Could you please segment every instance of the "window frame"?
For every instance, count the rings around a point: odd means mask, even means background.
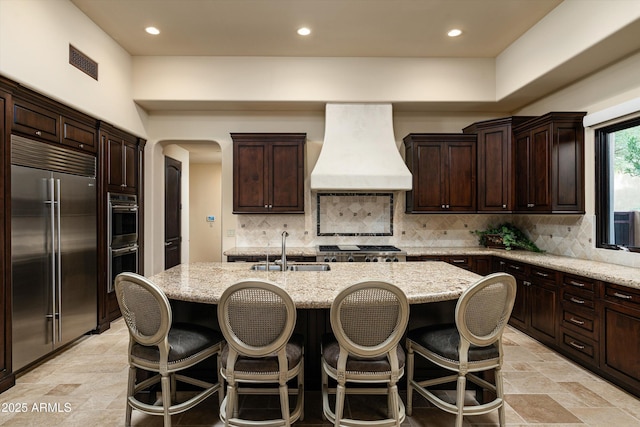
[[[609,125],[595,130],[595,159],[596,163],[595,172],[595,188],[596,192],[595,196],[596,234],[596,248],[604,249],[623,250],[628,250],[634,252],[640,252],[640,247],[623,247],[611,242],[611,225],[614,219],[611,214],[610,204],[612,187],[611,182],[613,175],[611,168],[610,153],[608,141],[608,135],[618,131],[633,127],[640,126],[640,116]]]

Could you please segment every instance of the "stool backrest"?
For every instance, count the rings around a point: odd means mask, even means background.
[[[340,346],[359,357],[376,357],[386,353],[395,348],[404,333],[408,322],[409,312],[409,306],[406,296],[402,290],[390,283],[379,281],[365,281],[350,286],[341,291],[332,304],[330,316],[332,329]]]
[[[505,273],[495,273],[482,278],[464,292],[459,299],[456,308],[455,318],[457,328],[462,338],[474,345],[483,347],[492,344],[500,339],[509,319],[514,305],[516,292],[516,282],[514,277]]]
[[[117,300],[123,317],[128,328],[131,338],[140,344],[147,346],[156,345],[164,341],[168,334],[172,320],[172,314],[168,299],[162,290],[146,278],[137,274],[125,272],[118,275],[115,280],[115,288]]]
[[[221,330],[228,344],[239,354],[254,357],[262,357],[276,352],[285,346],[292,334],[296,320],[296,312],[294,303],[286,291],[272,282],[256,280],[244,280],[236,283],[227,288],[221,297],[218,307],[218,319]]]

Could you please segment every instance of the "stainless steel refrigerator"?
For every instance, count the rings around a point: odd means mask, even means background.
[[[97,327],[97,302],[96,159],[92,156],[12,135],[11,140],[11,223],[12,297],[12,366],[15,371]]]

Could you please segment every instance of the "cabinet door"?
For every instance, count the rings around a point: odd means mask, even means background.
[[[302,144],[282,142],[275,142],[270,144],[270,162],[269,187],[271,191],[269,203],[270,210],[274,212],[298,212],[304,210],[304,148]]]
[[[267,146],[263,143],[258,143],[247,142],[234,144],[234,179],[233,183],[234,189],[234,212],[263,212],[267,210],[269,203],[268,190],[269,186],[268,175],[268,155]]]
[[[138,164],[137,157],[137,146],[125,142],[123,145],[124,161],[124,181],[125,189],[129,192],[135,192],[137,189]]]
[[[618,374],[624,375],[635,381],[640,381],[640,359],[637,354],[640,354],[640,312],[636,311],[626,310],[621,306],[611,305],[606,304],[604,311],[604,337],[605,341],[602,361],[606,369]]]
[[[516,136],[516,176],[517,210],[531,212],[551,210],[550,189],[550,135],[548,126],[542,126]]]
[[[475,180],[476,172],[476,146],[475,141],[473,143],[469,142],[451,142],[446,144],[447,153],[446,158],[447,163],[445,183],[445,190],[446,198],[445,209],[452,211],[475,211],[476,201],[476,185]]]
[[[62,143],[68,146],[81,149],[89,152],[96,153],[97,134],[97,130],[96,128],[66,117],[62,117]]]
[[[584,145],[584,131],[581,124],[571,123],[559,123],[554,126],[553,133],[553,153],[552,160],[553,164],[552,183],[552,210],[556,212],[584,212],[583,196],[584,190],[584,173],[583,169],[584,159],[583,149]]]
[[[446,190],[444,177],[446,164],[445,157],[446,148],[443,144],[435,142],[436,143],[422,143],[417,145],[415,154],[417,165],[417,170],[412,171],[416,176],[413,181],[419,183],[413,190],[413,196],[414,200],[413,211],[441,211],[445,204]]]
[[[532,147],[531,148],[530,166],[529,193],[531,206],[529,210],[540,211],[547,211],[551,209],[550,190],[550,173],[551,169],[550,164],[550,132],[548,126],[543,126],[533,130],[531,140]]]
[[[124,175],[125,168],[124,161],[124,145],[122,140],[106,136],[107,166],[107,183],[111,190],[120,191],[125,186]]]
[[[555,343],[556,334],[556,330],[558,323],[558,305],[557,290],[554,285],[539,283],[533,281],[529,287],[530,309],[530,324],[532,335],[538,338],[543,342],[548,343]]]
[[[13,130],[29,136],[53,142],[60,142],[60,114],[54,112],[19,99],[15,99],[13,107]]]
[[[510,167],[511,163],[509,146],[511,126],[504,126],[493,130],[480,132],[478,136],[478,182],[477,207],[478,211],[503,211],[512,209],[510,193]]]

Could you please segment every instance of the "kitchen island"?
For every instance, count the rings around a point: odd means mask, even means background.
[[[210,304],[217,304],[221,295],[228,286],[240,280],[253,279],[269,280],[276,283],[288,292],[299,309],[329,309],[335,296],[347,285],[365,280],[376,280],[387,281],[400,287],[406,294],[410,304],[417,304],[456,300],[464,290],[481,277],[476,274],[442,262],[416,263],[331,263],[329,271],[256,271],[250,269],[251,263],[209,263],[204,262],[179,265],[149,278],[160,287],[171,300]]]
[[[291,296],[297,308],[296,332],[305,336],[305,380],[307,389],[320,389],[320,344],[322,335],[331,331],[329,319],[329,309],[336,295],[346,286],[365,280],[379,280],[391,282],[401,288],[406,294],[410,304],[409,328],[452,320],[456,302],[461,293],[481,277],[476,274],[443,262],[413,263],[332,263],[329,271],[259,271],[251,270],[252,263],[237,262],[233,263],[195,263],[179,265],[149,278],[165,292],[171,303],[175,321],[188,321],[219,329],[216,314],[216,305],[225,289],[237,281],[249,279],[269,280],[284,288]],[[216,369],[207,366],[203,375],[212,373]]]

